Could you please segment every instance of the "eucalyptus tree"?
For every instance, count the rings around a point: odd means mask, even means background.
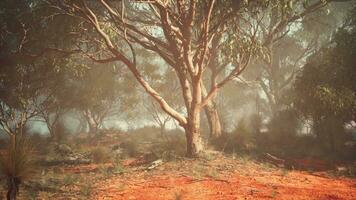
[[[75,111],[85,120],[86,124],[89,129],[89,133],[93,134],[97,133],[99,129],[103,128],[104,122],[110,118],[116,118],[126,111],[132,108],[137,97],[135,89],[135,85],[129,84],[130,77],[127,74],[116,71],[114,66],[109,66],[79,59],[73,62],[69,67],[72,65],[76,65],[81,62],[84,68],[79,75],[72,74],[72,75],[66,77],[66,81],[62,86],[63,93],[62,95],[62,104],[66,107]],[[67,96],[63,98],[63,95]]]
[[[61,77],[62,65],[65,61],[58,59],[68,54],[68,52],[60,51],[51,51],[55,48],[60,49],[69,44],[74,36],[69,33],[60,32],[56,28],[60,21],[52,21],[48,24],[49,16],[49,10],[44,9],[42,1],[15,1],[5,0],[0,2],[0,66],[0,80],[1,96],[0,100],[1,104],[1,124],[3,129],[11,135],[21,134],[22,131],[28,120],[34,117],[38,117],[38,113],[43,113],[45,107],[49,107],[49,101],[53,96],[53,86]],[[73,24],[69,19],[65,23],[61,22],[64,31]],[[66,36],[66,40],[55,43],[51,41],[57,41],[58,36]],[[45,57],[43,55],[47,53]]]
[[[58,13],[72,16],[82,20],[86,25],[95,30],[95,34],[84,36],[92,43],[99,44],[100,49],[88,50],[85,46],[86,42],[82,41],[78,48],[94,61],[104,63],[116,61],[122,62],[145,90],[160,106],[166,113],[176,120],[186,133],[188,156],[196,156],[203,148],[200,131],[200,112],[225,84],[242,73],[248,64],[252,54],[257,54],[260,45],[256,40],[255,29],[242,31],[239,25],[246,23],[241,19],[244,13],[264,3],[259,1],[213,1],[130,1],[112,2],[102,0],[98,1],[54,1],[48,5],[52,8],[57,8]],[[176,111],[145,78],[142,69],[137,64],[135,53],[136,46],[142,47],[147,51],[153,52],[163,59],[176,74],[180,84],[180,91],[182,95],[185,109],[183,113]],[[226,65],[220,73],[221,77],[216,76],[216,81],[203,96],[202,89],[202,82],[209,62],[212,49],[211,41],[222,34],[228,33],[224,39],[230,42],[229,49],[230,65]],[[234,27],[227,26],[229,22],[233,22],[235,20],[239,21]]]
[[[1,80],[1,84],[0,91],[1,89],[0,102],[0,126],[11,138],[18,134],[22,136],[26,124],[29,119],[37,115],[37,112],[34,107],[36,97],[38,93],[35,84],[31,83],[32,79],[28,78],[33,74],[28,73],[28,70],[23,67],[6,66],[2,66],[0,72]]]
[[[27,3],[19,5],[17,3],[9,1],[4,1],[0,3],[1,10],[0,15],[1,30],[0,33],[0,110],[0,127],[13,139],[17,134],[22,135],[26,124],[28,120],[36,115],[37,113],[34,106],[39,89],[42,86],[36,73],[44,70],[41,69],[33,63],[31,57],[22,54],[27,43],[29,43],[28,36],[34,34],[25,24],[36,21],[36,17],[30,14],[31,6]]]

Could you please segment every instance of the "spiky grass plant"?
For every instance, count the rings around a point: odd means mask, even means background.
[[[7,151],[4,155],[0,155],[0,167],[2,175],[7,179],[8,192],[7,193],[7,200],[16,200],[17,195],[19,191],[19,187],[23,180],[27,178],[31,172],[32,166],[31,156],[32,154],[32,148],[27,138],[21,137],[16,137],[14,136],[10,138],[10,144],[8,147]]]

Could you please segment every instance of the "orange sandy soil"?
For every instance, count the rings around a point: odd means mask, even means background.
[[[108,199],[139,200],[196,199],[203,200],[258,199],[284,199],[288,200],[299,199],[321,199],[325,200],[348,199],[356,199],[356,179],[341,177],[333,177],[325,172],[312,173],[300,171],[291,171],[273,167],[269,165],[239,158],[239,159],[228,158],[220,155],[211,160],[186,160],[166,163],[150,171],[146,171],[139,168],[130,167],[126,173],[99,182],[95,184],[91,199],[110,200]]]

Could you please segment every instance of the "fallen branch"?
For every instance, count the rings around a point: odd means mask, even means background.
[[[265,153],[264,155],[264,159],[268,162],[276,166],[280,167],[284,167],[286,163],[286,161],[285,160],[272,155],[268,153]]]

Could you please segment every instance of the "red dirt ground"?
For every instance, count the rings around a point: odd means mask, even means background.
[[[124,175],[118,176],[112,178],[96,184],[94,193],[91,199],[110,200],[165,200],[170,199],[175,200],[222,200],[245,199],[280,199],[291,200],[295,199],[336,200],[346,199],[349,200],[356,199],[356,179],[336,177],[331,177],[326,173],[311,173],[299,171],[289,171],[272,167],[265,164],[260,164],[249,160],[239,159],[235,160],[220,156],[212,161],[196,160],[188,160],[166,163],[151,171],[137,170],[133,168],[129,169]]]

